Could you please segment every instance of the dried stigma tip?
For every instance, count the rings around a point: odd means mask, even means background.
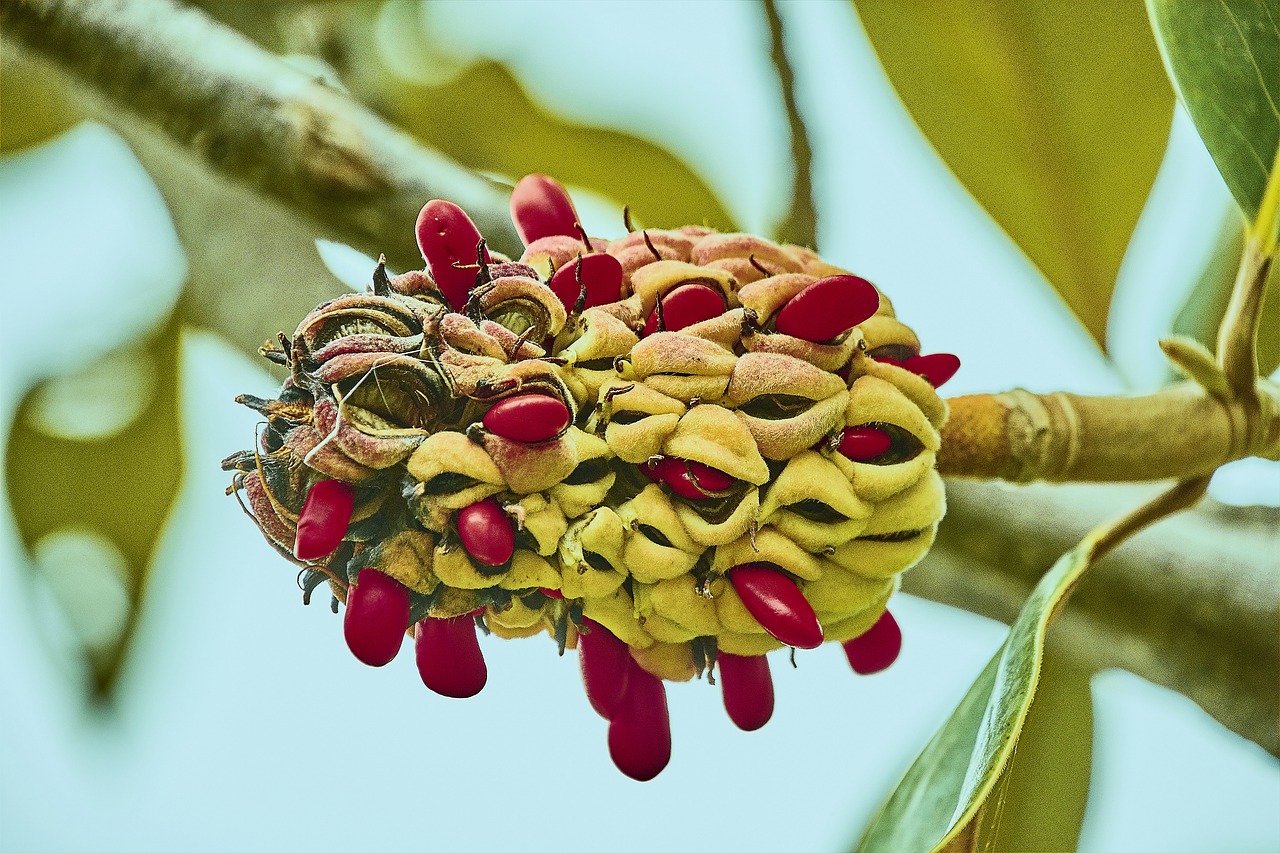
[[[561,400],[546,394],[536,393],[525,393],[503,399],[493,406],[483,417],[484,427],[491,433],[515,441],[534,443],[548,440],[559,435],[568,427],[570,420],[569,410]]]
[[[438,694],[452,698],[468,698],[479,693],[487,683],[487,669],[478,641],[475,619],[468,614],[450,618],[424,618],[415,625],[414,634],[416,664],[424,685]]]
[[[321,558],[335,551],[346,534],[354,506],[354,490],[351,485],[337,480],[322,480],[315,483],[310,489],[298,518],[294,549],[294,555],[298,560],[309,561]]]
[[[382,572],[366,568],[359,571],[355,583],[349,587],[344,618],[344,635],[349,648],[357,659],[370,666],[382,666],[394,659],[400,648],[409,621],[410,597],[406,588]]]
[[[738,656],[721,651],[715,656],[719,667],[723,700],[728,715],[737,727],[745,731],[754,731],[765,725],[771,717],[774,709],[774,691],[767,659],[764,655],[752,656]]]
[[[539,174],[530,174],[521,179],[513,190],[510,202],[511,216],[521,240],[526,246],[539,239],[550,236],[579,236],[578,217],[570,197],[564,187],[552,178]]]
[[[416,225],[417,242],[436,284],[453,310],[461,311],[478,277],[477,253],[482,236],[468,215],[457,205],[438,199],[427,203],[419,214]],[[487,264],[490,259],[486,248],[482,256]]]
[[[585,691],[592,707],[607,721],[615,716],[626,692],[631,665],[630,648],[603,626],[589,619],[583,619],[583,625],[586,630],[578,635],[578,650]]]
[[[857,674],[867,675],[882,671],[890,666],[897,658],[901,649],[902,639],[901,631],[894,617],[886,610],[872,627],[861,635],[847,641],[842,644],[850,665]]]
[[[644,332],[646,336],[659,331],[675,332],[699,322],[720,316],[726,309],[724,298],[717,290],[702,284],[685,284],[675,288],[662,297],[646,322]]]
[[[558,269],[549,282],[550,288],[568,311],[579,311],[617,301],[621,295],[623,276],[622,266],[614,256],[603,253],[592,253],[577,258]],[[584,289],[585,297],[579,305]]]
[[[458,535],[468,554],[480,563],[490,566],[502,566],[511,559],[514,551],[514,528],[511,520],[495,498],[487,498],[462,508],[458,513],[456,520]]]
[[[625,692],[610,722],[608,733],[608,745],[611,758],[620,771],[632,779],[644,782],[656,777],[668,764],[671,754],[671,740],[670,723],[664,686],[661,680],[631,660]]]
[[[807,649],[815,648],[823,642],[823,629],[812,607],[792,580],[775,565],[768,563],[748,563],[739,565],[729,571],[728,576],[747,610],[767,632],[780,642],[793,647]]]
[[[844,428],[837,449],[844,456],[852,461],[863,462],[877,458],[890,450],[892,445],[892,438],[886,431],[869,425]]]
[[[810,285],[789,300],[776,314],[774,325],[778,332],[813,342],[831,341],[874,315],[879,306],[879,294],[871,283],[861,277],[850,275],[840,275],[822,279]]]

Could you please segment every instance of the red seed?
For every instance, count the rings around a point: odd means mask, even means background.
[[[673,289],[660,299],[662,309],[663,331],[677,331],[699,322],[720,316],[725,310],[724,298],[717,290],[702,284],[685,284]],[[659,312],[656,306],[646,322],[644,335],[650,335],[659,330],[658,325]]]
[[[563,593],[560,590],[547,588],[540,588],[540,591],[547,597],[555,599],[564,599]]]
[[[879,296],[874,286],[860,276],[840,275],[818,280],[791,298],[776,314],[774,324],[777,332],[813,342],[830,341],[874,315],[879,306]]]
[[[417,242],[434,280],[451,307],[456,311],[464,306],[478,276],[477,250],[482,237],[475,225],[465,212],[455,204],[437,199],[427,203],[419,214],[416,225]],[[491,259],[486,248],[484,256],[486,263]]]
[[[392,578],[375,569],[366,568],[359,571],[355,582],[348,590],[344,620],[344,636],[349,648],[357,659],[370,666],[382,666],[393,660],[400,648],[409,621],[410,599],[408,590]]]
[[[867,425],[844,428],[838,449],[841,454],[852,461],[863,462],[877,458],[890,450],[892,443],[892,437],[882,429]]]
[[[811,606],[791,579],[780,571],[779,567],[769,563],[750,563],[736,566],[727,574],[747,610],[767,632],[780,642],[793,647],[806,649],[815,648],[823,642],[823,629]]]
[[[656,462],[651,464],[647,459],[645,462],[637,463],[637,466],[644,475],[653,482],[662,482],[663,478],[662,473],[663,470],[662,465],[665,458],[661,458]]]
[[[521,240],[526,246],[539,239],[550,236],[579,236],[578,216],[569,195],[562,185],[550,177],[539,174],[530,174],[521,179],[513,189],[510,202],[511,216]]]
[[[664,687],[661,680],[644,669],[632,659],[627,677],[626,690],[609,725],[608,744],[611,757],[618,769],[630,778],[644,782],[656,777],[669,763],[671,752],[671,732]]]
[[[701,463],[674,457],[665,457],[655,466],[656,474],[679,496],[695,500],[705,499],[714,495],[707,493],[718,493],[729,489],[736,481],[731,475]]]
[[[502,566],[511,559],[514,549],[514,528],[511,520],[496,499],[491,497],[464,507],[457,514],[456,521],[459,537],[464,548],[477,561],[490,566]]]
[[[476,627],[472,614],[450,618],[424,618],[415,625],[415,652],[417,667],[423,682],[429,689],[443,696],[454,698],[468,698],[480,692],[487,682],[487,669],[478,641]]]
[[[955,375],[960,366],[960,359],[952,353],[936,353],[927,355],[920,355],[907,359],[899,365],[905,369],[922,376],[936,388],[944,384]]]
[[[351,485],[337,480],[321,480],[312,485],[299,515],[295,539],[294,554],[297,559],[307,561],[318,559],[331,553],[337,548],[344,538],[354,508],[354,490]]]
[[[560,399],[541,393],[525,393],[506,398],[495,404],[483,417],[484,428],[495,434],[514,441],[527,442],[541,442],[555,437],[566,429],[570,421],[570,411]]]
[[[893,616],[886,610],[872,627],[861,635],[847,641],[842,644],[850,665],[856,673],[865,675],[879,672],[889,667],[897,658],[901,649],[902,637],[900,628]]]
[[[622,265],[610,254],[594,253],[582,256],[563,266],[552,276],[549,286],[567,310],[573,311],[581,294],[582,286],[586,287],[586,298],[582,308],[589,308],[617,301],[620,297],[623,277]]]
[[[774,707],[774,690],[767,660],[764,655],[752,656],[739,656],[720,651],[716,659],[719,667],[723,700],[727,713],[734,724],[744,731],[755,731],[767,723],[771,717]]]
[[[585,691],[592,707],[607,720],[614,716],[625,694],[632,662],[629,647],[604,627],[585,617],[582,622],[589,632],[580,633],[578,639],[578,651]]]

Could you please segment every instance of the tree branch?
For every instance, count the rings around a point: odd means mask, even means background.
[[[771,45],[771,58],[780,83],[790,134],[790,143],[793,165],[793,185],[790,206],[777,228],[777,236],[781,241],[816,247],[817,215],[813,196],[812,175],[812,150],[806,126],[800,113],[796,96],[797,85],[794,72],[786,54],[783,23],[775,0],[764,0],[764,7],[769,28]]]
[[[119,106],[144,118],[215,170],[312,218],[326,234],[338,237],[375,257],[382,251],[401,269],[419,266],[410,226],[425,200],[444,196],[466,208],[495,247],[512,251],[520,246],[507,213],[507,190],[425,148],[365,108],[198,12],[167,0],[8,0],[0,5],[0,21],[6,37],[56,63],[59,68]]]

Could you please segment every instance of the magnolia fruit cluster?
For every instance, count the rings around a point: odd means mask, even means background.
[[[765,652],[840,641],[855,671],[873,673],[894,661],[901,635],[885,607],[900,574],[928,550],[945,505],[934,463],[946,407],[934,390],[959,367],[951,354],[920,355],[918,340],[874,286],[800,247],[697,227],[636,231],[612,242],[587,236],[563,187],[537,174],[517,184],[510,207],[526,249],[517,261],[493,253],[460,208],[439,199],[424,206],[415,231],[427,268],[391,277],[380,263],[368,292],[327,301],[263,354],[290,372],[277,399],[239,398],[266,418],[255,449],[232,455],[224,464],[269,543],[303,568],[299,578],[307,593],[325,580],[345,606],[344,633],[354,656],[373,666],[387,664],[410,632],[426,686],[451,698],[475,695],[488,678],[476,631],[516,638],[545,632],[579,653],[588,699],[609,722],[608,746],[618,768],[635,779],[652,779],[670,759],[670,732],[663,682],[717,672],[729,717],[744,730],[762,727],[773,711],[773,691]]]

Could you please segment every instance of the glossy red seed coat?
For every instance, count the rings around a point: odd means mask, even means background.
[[[349,484],[336,480],[321,480],[311,486],[299,516],[295,538],[294,554],[297,559],[306,561],[313,560],[329,555],[337,548],[344,538],[354,508],[354,488]]]
[[[722,492],[730,488],[736,481],[731,475],[701,463],[674,457],[665,457],[654,469],[658,478],[667,483],[674,493],[682,497],[696,500],[709,498],[708,493]]]
[[[674,288],[661,298],[663,326],[665,331],[677,331],[699,322],[719,316],[725,311],[725,303],[721,294],[713,288],[699,284],[686,284]],[[643,335],[649,335],[658,331],[658,311],[655,307],[647,320]]]
[[[821,279],[810,285],[790,299],[776,314],[774,324],[777,332],[813,342],[831,340],[874,315],[879,305],[879,294],[871,283],[859,276],[841,275]]]
[[[583,623],[590,633],[580,633],[578,639],[578,651],[585,691],[592,707],[605,719],[612,719],[624,697],[632,662],[628,646],[601,625],[584,617]]]
[[[466,213],[455,204],[438,199],[426,203],[419,215],[416,225],[417,242],[430,270],[432,277],[452,308],[457,312],[464,306],[477,278],[477,249],[482,236]],[[489,261],[489,255],[486,248],[484,260]]]
[[[888,668],[897,658],[901,649],[902,637],[900,628],[892,615],[886,610],[872,627],[861,635],[842,644],[850,666],[859,674],[872,674]]]
[[[923,377],[936,388],[944,384],[955,375],[960,366],[960,359],[952,353],[935,353],[926,355],[918,355],[901,362],[900,366]]]
[[[501,566],[511,559],[514,549],[514,527],[511,519],[495,498],[487,498],[459,510],[456,520],[458,534],[463,546],[472,557],[482,563],[492,566]]]
[[[492,433],[514,441],[537,442],[548,440],[560,434],[570,423],[570,411],[560,399],[541,393],[525,393],[506,398],[495,404],[483,417],[484,427]]]
[[[864,462],[878,457],[889,451],[893,442],[888,433],[875,427],[863,425],[844,428],[838,450],[841,454],[852,461]]]
[[[453,698],[468,698],[480,692],[487,682],[487,669],[478,641],[476,627],[472,614],[450,618],[425,618],[415,625],[415,652],[417,668],[424,684],[438,694]]]
[[[608,744],[611,757],[618,769],[626,775],[638,781],[647,781],[657,776],[669,763],[671,752],[671,732],[664,687],[661,680],[632,661],[628,672],[626,690],[610,722],[608,733]]]
[[[408,590],[392,578],[375,569],[366,568],[359,572],[355,582],[348,590],[343,626],[345,639],[354,656],[363,663],[372,666],[382,666],[393,660],[400,648],[409,622],[410,598]]]
[[[736,566],[727,575],[747,610],[767,632],[780,642],[798,648],[815,648],[823,642],[823,629],[811,606],[791,579],[771,563],[750,563]]]
[[[577,304],[583,285],[586,289],[586,298],[582,308],[589,308],[617,301],[620,297],[623,277],[622,266],[614,256],[603,253],[586,254],[561,267],[551,278],[549,286],[567,310],[572,311]],[[579,268],[581,272],[581,284],[579,280]]]
[[[578,224],[579,220],[571,199],[564,187],[552,178],[539,174],[530,174],[521,179],[514,188],[510,200],[510,209],[513,222],[521,239],[526,246],[538,239],[550,236],[579,236]]]
[[[759,729],[770,720],[774,707],[774,690],[767,659],[764,655],[752,656],[739,656],[720,651],[716,658],[719,669],[723,701],[729,717],[743,731],[753,731]]]

